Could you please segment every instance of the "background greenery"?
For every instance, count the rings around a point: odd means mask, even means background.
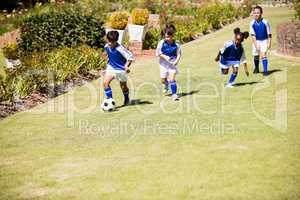
[[[0,199],[38,199],[42,200],[87,199],[91,200],[120,199],[153,199],[157,200],[168,199],[176,200],[189,199],[208,200],[212,199],[275,200],[290,199],[295,200],[300,198],[300,127],[299,122],[300,112],[300,63],[296,58],[280,57],[269,53],[270,69],[276,71],[266,78],[259,74],[246,77],[242,67],[236,81],[239,86],[230,90],[224,90],[224,84],[229,77],[224,78],[220,75],[218,65],[214,60],[218,49],[233,36],[232,30],[238,26],[243,30],[248,29],[250,18],[238,21],[200,39],[183,45],[183,55],[180,65],[180,73],[177,78],[179,93],[188,94],[175,103],[170,97],[161,95],[153,86],[160,88],[158,58],[145,58],[134,63],[129,77],[132,83],[130,86],[132,99],[139,100],[140,104],[122,108],[113,113],[103,113],[99,107],[103,99],[103,90],[100,79],[25,112],[21,112],[0,121]],[[255,115],[251,106],[262,115],[271,119],[275,119],[276,93],[287,91],[287,131],[282,133],[264,123]],[[264,11],[266,16],[274,30],[278,24],[291,20],[295,12],[286,8],[271,8]],[[122,104],[123,98],[118,82],[113,82],[112,87],[117,104]],[[252,69],[251,43],[248,38],[244,44],[250,67]],[[204,125],[202,130],[194,129],[189,130],[182,124],[185,119],[187,123],[195,122],[199,125]],[[232,124],[234,128],[233,132],[222,131],[222,123],[226,126]],[[286,81],[275,84],[278,77],[286,77]],[[176,124],[178,128],[174,129],[164,128]],[[272,50],[278,46],[274,38]],[[87,113],[81,112],[77,109],[89,109]],[[255,93],[252,97],[252,92],[258,89],[263,89]],[[143,129],[144,123],[149,128]],[[128,125],[126,130],[122,123]],[[168,111],[163,111],[161,105]],[[211,85],[217,87],[215,91]],[[170,113],[177,109],[177,113]]]

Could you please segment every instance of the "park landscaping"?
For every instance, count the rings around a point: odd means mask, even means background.
[[[269,57],[271,74],[267,77],[252,74],[248,77],[241,71],[232,90],[224,90],[224,80],[219,73],[217,63],[213,60],[217,51],[225,41],[232,38],[232,29],[238,26],[243,30],[248,30],[250,18],[245,18],[234,22],[215,32],[183,45],[183,56],[178,77],[179,92],[183,95],[180,102],[174,102],[159,94],[159,71],[156,57],[139,59],[133,64],[130,76],[130,83],[133,105],[119,109],[118,112],[104,113],[98,108],[103,97],[100,79],[87,83],[30,110],[12,115],[0,121],[0,199],[230,199],[300,199],[300,137],[299,133],[300,67],[300,58],[279,56],[271,51]],[[47,52],[45,61],[53,60],[53,70],[56,63],[65,62],[59,55],[71,55],[76,57],[84,52],[93,55],[102,52],[84,44],[73,47],[65,47]],[[294,11],[287,8],[267,8],[264,14],[274,28],[281,23],[289,21],[294,17]],[[246,56],[251,64],[251,43],[248,39],[245,43]],[[113,83],[115,98],[119,103],[122,98],[117,83]],[[276,31],[273,31],[273,50],[277,48]],[[69,77],[87,68],[77,68]],[[277,123],[278,116],[281,120]]]
[[[18,42],[6,44],[0,53],[0,73],[0,104],[2,118],[16,112],[33,106],[67,90],[68,86],[82,84],[82,79],[89,81],[99,77],[105,65],[105,59],[102,55],[104,43],[105,29],[110,28],[123,31],[127,26],[130,34],[134,27],[144,27],[140,36],[141,44],[138,48],[155,49],[161,37],[161,27],[168,23],[173,23],[177,28],[175,39],[181,43],[189,42],[242,18],[249,16],[251,7],[250,2],[243,4],[238,8],[230,4],[216,4],[208,2],[204,4],[193,4],[183,1],[166,1],[163,5],[156,1],[144,1],[134,4],[117,2],[113,4],[108,2],[100,3],[96,1],[83,1],[73,2],[36,4],[33,8],[19,11],[14,10],[9,14],[2,14],[1,27],[11,26],[19,29],[20,35]],[[160,16],[159,26],[146,28],[150,12]],[[127,48],[132,38],[131,34],[122,40]],[[128,23],[128,16],[131,16],[131,24]],[[28,107],[26,99],[31,99]],[[168,6],[175,5],[175,7]]]

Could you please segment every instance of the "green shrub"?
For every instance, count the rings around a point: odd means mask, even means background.
[[[174,39],[180,43],[185,43],[190,41],[194,39],[193,38],[194,31],[191,25],[191,23],[188,24],[183,21],[178,21],[174,23],[176,28],[176,32],[174,38]]]
[[[159,29],[151,29],[146,32],[145,39],[143,43],[143,49],[156,49],[157,47],[158,42],[162,39],[161,32],[161,30]]]
[[[9,43],[3,47],[3,53],[6,58],[11,59],[17,59],[19,57],[18,52],[18,44],[16,43]]]
[[[259,4],[257,3],[261,1],[259,0],[244,0],[242,4],[238,9],[238,16],[242,18],[250,17],[249,16],[252,10],[252,5]]]
[[[113,29],[124,30],[126,27],[128,23],[128,17],[129,17],[127,12],[125,11],[120,11],[116,12],[112,13],[112,14],[109,19],[109,23],[111,28]]]
[[[103,47],[104,43],[103,37],[105,33],[103,25],[103,21],[99,18],[83,14],[80,10],[70,7],[72,8],[65,9],[51,10],[47,13],[35,14],[24,20],[21,30],[21,37],[20,46],[24,51],[29,52],[45,50],[50,50],[56,48],[60,48],[66,46],[74,46],[82,44],[86,44],[90,46]]]
[[[74,78],[80,74],[86,74],[88,71],[102,68],[104,63],[102,62],[100,53],[93,49],[86,46],[79,46],[81,47],[73,48],[65,47],[65,48],[51,52],[47,54],[47,65],[48,69],[54,76],[55,81],[59,83],[64,82],[73,78]]]
[[[295,10],[295,18],[299,20],[300,20],[300,0],[294,0],[293,2],[293,6]]]
[[[36,52],[21,58],[23,63],[20,67],[9,70],[2,64],[0,67],[0,101],[6,100],[10,101],[19,96],[25,96],[35,91],[46,92],[51,82],[56,86],[79,76],[87,74],[90,70],[98,70],[104,67],[105,63],[101,58],[101,51],[92,48],[86,45],[82,45],[74,48],[66,47],[49,52]]]

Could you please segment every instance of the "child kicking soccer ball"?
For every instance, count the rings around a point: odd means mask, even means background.
[[[252,37],[252,50],[253,52],[255,69],[254,69],[253,73],[259,73],[259,61],[260,57],[261,57],[263,68],[263,73],[264,75],[268,75],[268,62],[266,52],[267,54],[267,50],[271,48],[271,38],[272,36],[270,27],[269,22],[262,18],[263,9],[259,6],[255,6],[253,10],[254,19],[251,21],[250,26],[250,33]]]
[[[243,40],[247,38],[248,38],[249,34],[248,32],[242,32],[241,33],[240,28],[235,28],[234,31],[234,40],[232,40],[225,42],[224,47],[220,49],[216,58],[215,59],[216,62],[220,61],[219,62],[221,70],[221,73],[224,75],[228,74],[229,69],[232,65],[233,71],[228,82],[227,81],[226,87],[230,88],[233,87],[233,84],[237,76],[240,63],[241,61],[244,65],[244,68],[247,76],[249,76],[245,54],[242,44]]]
[[[181,57],[181,49],[178,43],[177,44],[173,38],[173,37],[175,33],[175,27],[172,25],[167,25],[163,31],[162,33],[164,37],[164,39],[159,42],[156,50],[156,54],[159,58],[160,68],[160,75],[162,83],[163,92],[166,94],[168,91],[168,85],[170,85],[173,100],[177,101],[179,98],[177,94],[177,86],[175,78],[178,73],[178,66],[177,66]]]
[[[109,31],[107,34],[107,43],[104,48],[106,53],[107,53],[108,58],[106,70],[104,77],[104,88],[105,94],[107,99],[101,106],[103,110],[109,110],[105,108],[105,105],[109,104],[111,98],[112,99],[113,98],[112,91],[110,84],[113,79],[116,79],[120,81],[120,86],[122,90],[124,97],[124,105],[128,105],[130,101],[129,98],[129,90],[127,86],[127,74],[130,72],[129,67],[134,59],[132,53],[126,49],[123,45],[117,43],[119,35],[117,31]]]

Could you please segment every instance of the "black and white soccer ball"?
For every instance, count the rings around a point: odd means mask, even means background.
[[[111,99],[105,99],[103,103],[101,105],[102,110],[106,112],[111,112],[116,110],[116,103],[114,99],[110,98]]]

